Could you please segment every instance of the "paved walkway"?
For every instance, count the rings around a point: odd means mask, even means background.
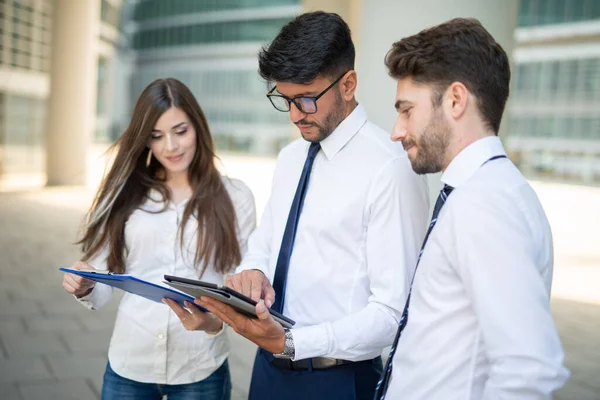
[[[98,399],[106,360],[107,347],[118,302],[114,299],[109,306],[97,312],[88,312],[61,289],[62,274],[56,271],[58,267],[69,265],[80,256],[77,248],[72,245],[85,207],[89,202],[88,194],[80,190],[58,189],[47,189],[42,191],[0,194],[0,398],[7,400],[50,399]],[[600,269],[600,257],[574,260],[564,259],[556,269],[561,281],[561,297],[554,298],[552,306],[567,354],[567,364],[572,372],[572,378],[555,398],[561,400],[600,400],[600,301],[596,302],[593,297],[600,286],[595,277]],[[232,355],[230,359],[233,383],[233,399],[238,400],[247,398],[251,364],[255,347],[231,333]],[[583,293],[591,293],[585,301],[564,295],[569,292],[569,285],[578,285]]]
[[[87,202],[86,194],[79,191],[61,189],[21,194],[0,194],[0,398],[4,400],[57,399],[93,400],[99,397],[108,346],[119,298],[114,298],[109,305],[95,313],[86,310],[61,289],[62,274],[56,270],[61,266],[68,266],[80,256],[77,248],[72,245]],[[236,335],[231,333],[232,346],[235,350],[230,360],[234,385],[233,400],[239,400],[247,398],[249,378],[255,347]]]

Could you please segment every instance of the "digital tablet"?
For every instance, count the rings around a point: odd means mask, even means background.
[[[209,297],[227,304],[235,308],[238,312],[251,318],[257,318],[255,310],[256,302],[240,293],[232,289],[222,285],[174,276],[168,275],[164,275],[165,283],[196,298],[203,296]],[[275,311],[268,309],[273,318],[284,327],[291,328],[296,322]]]

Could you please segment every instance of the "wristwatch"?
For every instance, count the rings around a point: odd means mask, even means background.
[[[293,336],[291,330],[287,328],[284,328],[285,339],[284,344],[284,348],[283,353],[273,354],[274,357],[282,359],[293,359],[295,356],[295,349]]]

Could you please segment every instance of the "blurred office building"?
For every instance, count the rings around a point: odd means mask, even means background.
[[[275,37],[282,26],[303,10],[299,0],[207,0],[201,1],[179,0],[148,0],[131,3],[131,20],[125,27],[131,36],[130,44],[133,51],[133,73],[131,77],[131,99],[136,99],[146,85],[156,78],[173,77],[182,81],[192,90],[207,116],[214,137],[219,150],[265,155],[274,155],[294,136],[286,114],[276,112],[265,98],[267,84],[257,74],[258,67],[257,54],[261,47]]]
[[[0,175],[16,172],[38,171],[44,168],[44,133],[45,101],[48,91],[48,73],[50,65],[50,42],[49,33],[51,21],[51,2],[47,1],[17,2],[9,0],[0,0]]]
[[[75,129],[74,137],[87,137],[85,143],[91,142],[93,137],[106,138],[112,122],[109,106],[115,94],[110,90],[115,84],[108,68],[115,65],[120,44],[124,41],[119,29],[122,0],[83,0],[78,3],[70,0],[0,0],[0,179],[28,179],[42,176],[49,169],[47,163],[57,164],[46,155],[51,148],[56,157],[71,157],[84,165],[85,161],[81,162],[77,149],[70,154],[72,137],[62,133]],[[53,85],[61,85],[65,82],[80,82],[82,78],[87,84],[73,88],[66,85],[67,92],[55,102],[60,106],[54,108],[54,129],[48,138],[48,106],[51,90],[52,73],[60,77]],[[88,128],[85,133],[78,131],[78,125],[72,122],[70,116],[80,114],[78,100],[83,91],[94,97],[87,105],[91,105]],[[79,63],[89,58],[92,64],[83,74],[79,73]],[[92,34],[87,38],[75,36],[85,36],[78,23],[84,25]],[[82,183],[80,177],[76,177],[74,183]],[[79,43],[85,51],[80,52]],[[59,37],[52,37],[57,32]]]
[[[511,157],[526,175],[533,178],[548,178],[576,183],[600,184],[600,0],[520,0],[518,26],[515,32],[517,46],[513,56],[514,63],[511,101],[509,105],[508,136],[504,142],[511,151]]]
[[[280,28],[300,12],[322,9],[339,13],[351,26],[357,51],[358,97],[375,123],[390,131],[394,120],[393,99],[395,87],[383,64],[384,55],[394,41],[451,18],[461,16],[478,18],[514,58],[512,95],[500,132],[513,160],[530,177],[590,184],[600,183],[600,0],[423,0],[419,2],[401,0],[0,0],[0,179],[24,173],[46,174],[48,184],[80,184],[90,143],[112,143],[126,127],[135,99],[154,78],[177,77],[192,89],[208,118],[219,152],[274,157],[282,147],[297,136],[286,114],[275,111],[265,97],[268,87],[258,74],[257,51],[276,36]]]

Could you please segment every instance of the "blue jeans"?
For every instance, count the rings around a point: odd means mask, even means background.
[[[102,400],[161,400],[165,394],[168,400],[230,400],[231,392],[231,385],[229,369],[227,360],[215,372],[205,379],[196,383],[174,385],[147,383],[139,382],[122,377],[114,372],[108,362],[105,371],[102,390]]]

